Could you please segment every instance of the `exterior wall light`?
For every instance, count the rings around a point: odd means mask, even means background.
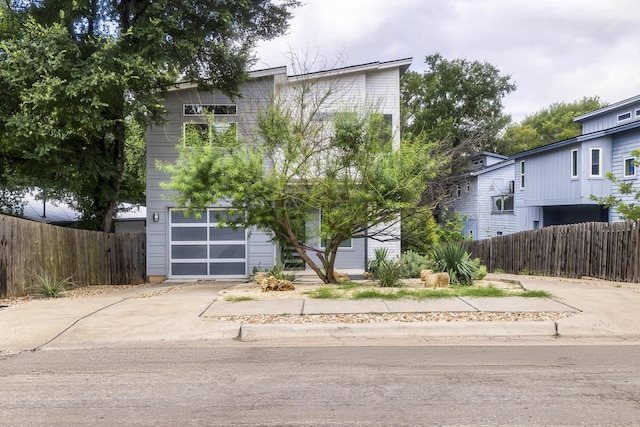
[[[160,217],[160,216],[158,212],[154,212],[152,218],[153,218],[153,222],[158,222]]]

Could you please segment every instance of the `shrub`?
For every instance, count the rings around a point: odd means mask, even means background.
[[[420,277],[420,272],[425,269],[433,269],[433,262],[429,258],[418,253],[412,250],[408,250],[401,255],[400,262],[403,270],[402,273],[402,277],[411,278],[416,278]]]
[[[403,273],[403,268],[400,262],[394,259],[388,259],[388,250],[385,248],[380,248],[375,250],[375,259],[370,262],[369,270],[375,280],[376,279],[381,287],[393,287],[398,285]]]
[[[57,298],[61,297],[68,287],[73,287],[75,284],[71,276],[61,279],[56,279],[55,274],[42,271],[34,274],[34,281],[36,282],[26,289],[37,295],[49,298]]]
[[[487,270],[486,266],[482,265],[481,266],[480,259],[476,257],[473,261],[474,265],[478,268],[475,275],[474,280],[482,280],[487,274]]]
[[[471,285],[479,267],[474,262],[466,251],[464,245],[460,243],[450,243],[436,247],[433,251],[436,265],[436,271],[445,272],[449,274],[451,283],[459,285]]]
[[[284,273],[285,266],[284,263],[278,263],[269,271],[267,273],[268,276],[272,276],[278,280],[287,280],[293,282],[296,278],[296,274],[290,274]]]

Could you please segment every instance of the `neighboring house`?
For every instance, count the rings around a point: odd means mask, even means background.
[[[147,136],[147,276],[154,281],[170,278],[245,278],[256,268],[270,268],[282,259],[282,248],[278,248],[267,231],[255,229],[249,230],[218,227],[219,217],[225,213],[225,203],[209,207],[201,217],[186,217],[169,193],[160,187],[160,183],[169,181],[171,177],[156,168],[156,161],[175,162],[178,157],[177,145],[181,143],[185,128],[194,126],[210,133],[203,112],[212,112],[215,120],[213,131],[235,132],[237,137],[249,136],[255,125],[258,112],[265,110],[273,96],[286,94],[290,88],[305,79],[312,79],[320,85],[338,82],[341,89],[331,100],[331,110],[319,112],[329,115],[335,112],[348,111],[364,105],[375,106],[376,112],[381,113],[392,123],[394,146],[399,146],[400,91],[399,87],[400,77],[410,65],[411,58],[387,62],[376,62],[322,72],[288,76],[286,66],[249,72],[250,79],[240,87],[241,97],[231,99],[218,91],[208,92],[201,91],[193,84],[179,84],[167,93],[164,104],[167,112],[165,125],[148,128]],[[392,254],[399,254],[400,244],[398,240],[384,242],[365,238],[352,240],[338,250],[336,269],[363,271],[377,247],[387,247]]]
[[[480,152],[470,157],[471,171],[454,179],[451,191],[451,199],[445,204],[449,209],[465,216],[463,234],[472,240],[489,238],[497,235],[508,234],[515,232],[516,226],[513,201],[513,167],[514,161],[498,154],[485,152]]]
[[[27,219],[59,226],[68,227],[74,227],[81,218],[81,213],[69,206],[66,202],[52,199],[41,199],[39,189],[25,194],[22,197],[23,208],[20,216]],[[144,232],[146,221],[146,207],[127,203],[123,203],[119,205],[119,210],[114,221],[114,228],[116,233],[137,232]]]
[[[575,121],[582,123],[582,135],[514,155],[516,188],[515,193],[516,214],[519,231],[554,225],[596,221],[611,222],[621,220],[615,209],[606,209],[590,199],[591,195],[602,197],[617,193],[618,189],[605,176],[609,172],[626,181],[637,181],[636,170],[631,152],[640,148],[640,95],[576,117]]]
[[[637,182],[638,176],[632,151],[640,149],[640,95],[576,117],[575,121],[582,124],[582,135],[516,154],[502,163],[487,167],[485,175],[491,179],[498,174],[510,169],[513,182],[513,215],[507,220],[516,222],[508,226],[504,221],[499,225],[503,230],[494,227],[496,204],[492,204],[490,209],[479,202],[488,187],[480,182],[484,170],[470,173],[471,191],[465,194],[464,185],[459,199],[450,204],[453,209],[480,223],[483,216],[487,217],[490,210],[492,220],[486,230],[492,231],[484,237],[481,224],[472,232],[481,238],[489,237],[502,230],[502,234],[537,229],[546,226],[596,221],[603,222],[613,222],[621,219],[615,209],[604,208],[590,199],[591,195],[602,197],[613,194],[619,197],[618,188],[606,178],[608,171],[627,182]],[[633,202],[633,195],[623,197],[628,202]],[[474,191],[476,181],[481,191]]]

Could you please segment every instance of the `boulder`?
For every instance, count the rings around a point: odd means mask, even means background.
[[[432,270],[424,269],[426,270],[422,270],[420,274],[421,281],[426,281],[426,277],[433,274],[433,272]]]
[[[262,292],[273,291],[284,291],[295,290],[295,287],[292,282],[288,280],[277,279],[273,276],[264,276],[259,278],[261,279],[255,281],[260,285]]]
[[[435,273],[425,276],[425,287],[441,288],[445,288],[450,286],[450,279],[448,273],[443,272],[439,273]]]
[[[335,278],[337,283],[349,282],[350,280],[350,278],[348,274],[347,273],[343,273],[335,272],[334,275]]]

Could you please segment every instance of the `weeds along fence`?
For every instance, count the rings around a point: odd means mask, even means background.
[[[65,228],[8,216],[0,215],[0,298],[24,295],[28,287],[32,285],[35,275],[45,273],[58,280],[70,277],[78,285],[138,284],[145,282],[145,233],[130,233],[114,234],[83,230]]]
[[[490,271],[502,270],[508,273],[520,273],[564,277],[578,278],[586,276],[606,280],[625,282],[640,282],[640,221],[628,221],[612,223],[597,222],[545,227],[541,229],[521,232],[504,236],[499,236],[485,240],[469,242],[468,248],[471,255],[480,258]]]

